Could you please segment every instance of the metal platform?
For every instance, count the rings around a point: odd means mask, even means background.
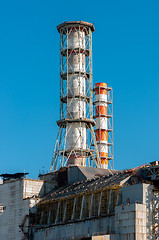
[[[80,119],[62,119],[57,121],[57,124],[58,126],[66,128],[67,123],[76,123],[77,121],[77,123],[81,122],[82,123],[86,123],[86,126],[89,125],[95,126],[96,124],[94,120],[88,119],[84,118],[86,119],[78,118]]]

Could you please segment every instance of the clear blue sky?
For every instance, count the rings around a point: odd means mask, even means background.
[[[93,34],[93,75],[94,83],[104,81],[114,88],[114,115],[115,169],[122,169],[131,168],[155,160],[159,160],[159,4],[158,0],[146,1],[109,0],[97,1],[91,0],[83,1],[44,1],[38,0],[18,1],[7,0],[0,3],[0,173],[12,173],[20,171],[30,172],[30,177],[36,178],[40,170],[49,170],[58,128],[55,121],[59,119],[59,35],[56,29],[57,25],[65,21],[74,20],[81,20],[94,23],[96,30]]]

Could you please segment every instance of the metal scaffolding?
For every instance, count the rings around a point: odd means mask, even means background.
[[[98,150],[93,127],[95,126],[95,122],[93,119],[93,98],[92,75],[92,33],[94,30],[93,24],[79,21],[73,22],[66,22],[58,26],[57,28],[60,34],[60,119],[57,123],[59,127],[57,138],[54,150],[50,171],[59,169],[61,167],[71,164],[87,166],[101,167]]]

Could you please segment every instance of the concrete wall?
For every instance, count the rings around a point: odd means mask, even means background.
[[[41,196],[44,194],[44,189],[43,184],[44,186],[44,181],[42,180],[26,179],[24,179],[23,184],[23,199],[30,198],[35,196],[39,196],[39,192]]]
[[[0,185],[0,204],[2,203],[4,207],[4,211],[0,216],[0,239],[11,240],[22,240],[24,236],[19,227],[23,222],[25,227],[27,224],[28,219],[25,216],[29,214],[29,208],[33,207],[35,205],[36,201],[35,199],[30,199],[29,197],[34,195],[38,195],[38,191],[40,191],[43,183],[43,181],[37,181],[25,179],[23,180],[17,180],[9,181],[5,183]]]
[[[123,206],[118,206],[116,207],[115,222],[115,233],[118,233],[120,236],[120,240],[146,240],[146,205],[142,204],[131,204]]]
[[[70,166],[68,169],[67,173],[68,183],[68,184],[72,184],[79,181],[86,181],[87,179],[86,177],[82,172],[78,166]]]
[[[14,181],[6,183],[2,185],[0,185],[0,202],[4,204],[2,205],[6,208],[0,217],[0,239],[13,240],[21,240],[23,236],[24,235],[20,232],[20,228],[18,226],[22,223],[24,216],[28,214],[29,210],[29,200],[24,200],[23,202],[23,181],[21,180],[16,180],[18,181]]]
[[[151,201],[151,197],[148,199],[150,193],[150,196],[153,188],[154,187],[149,184],[142,183],[144,184],[138,184],[127,186],[122,188],[122,204],[126,205],[128,203],[138,203],[147,204],[149,200],[150,201]]]
[[[34,233],[34,235],[33,239],[36,240],[40,240],[38,239],[45,240],[49,240],[47,239],[56,240],[61,240],[80,239],[86,237],[86,238],[90,237],[94,235],[103,235],[109,233],[113,233],[115,229],[115,217],[113,216],[108,216],[110,217],[105,217],[94,219],[93,219],[86,221],[72,223],[63,225],[59,225],[57,226],[44,229],[41,229]]]
[[[122,205],[131,204],[137,203],[144,204],[146,208],[146,217],[145,221],[146,221],[145,225],[146,229],[146,239],[148,240],[152,240],[153,232],[153,210],[152,206],[153,198],[153,185],[142,183],[144,184],[138,184],[127,186],[122,188]]]
[[[41,175],[39,176],[41,181],[42,179],[44,182],[42,194],[41,195],[40,193],[41,197],[43,193],[44,194],[46,194],[52,190],[56,187],[58,186],[57,176],[57,172],[53,172],[43,175]]]

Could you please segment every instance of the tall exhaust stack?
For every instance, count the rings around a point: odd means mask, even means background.
[[[95,102],[94,100],[95,108],[96,129],[96,140],[98,148],[100,161],[101,165],[101,168],[108,169],[108,162],[111,168],[113,167],[114,169],[114,161],[111,166],[110,160],[113,160],[113,111],[112,103],[113,105],[112,98],[112,88],[108,87],[107,83],[96,83],[95,86]]]
[[[92,76],[92,33],[95,29],[92,23],[80,21],[68,21],[70,22],[65,22],[57,26],[57,29],[60,34],[60,119],[57,123],[59,127],[58,135],[55,146],[54,153],[50,170],[54,169],[55,170],[60,167],[72,165],[93,166],[101,167],[97,143],[96,142],[94,130],[95,122],[93,119],[93,99]]]

